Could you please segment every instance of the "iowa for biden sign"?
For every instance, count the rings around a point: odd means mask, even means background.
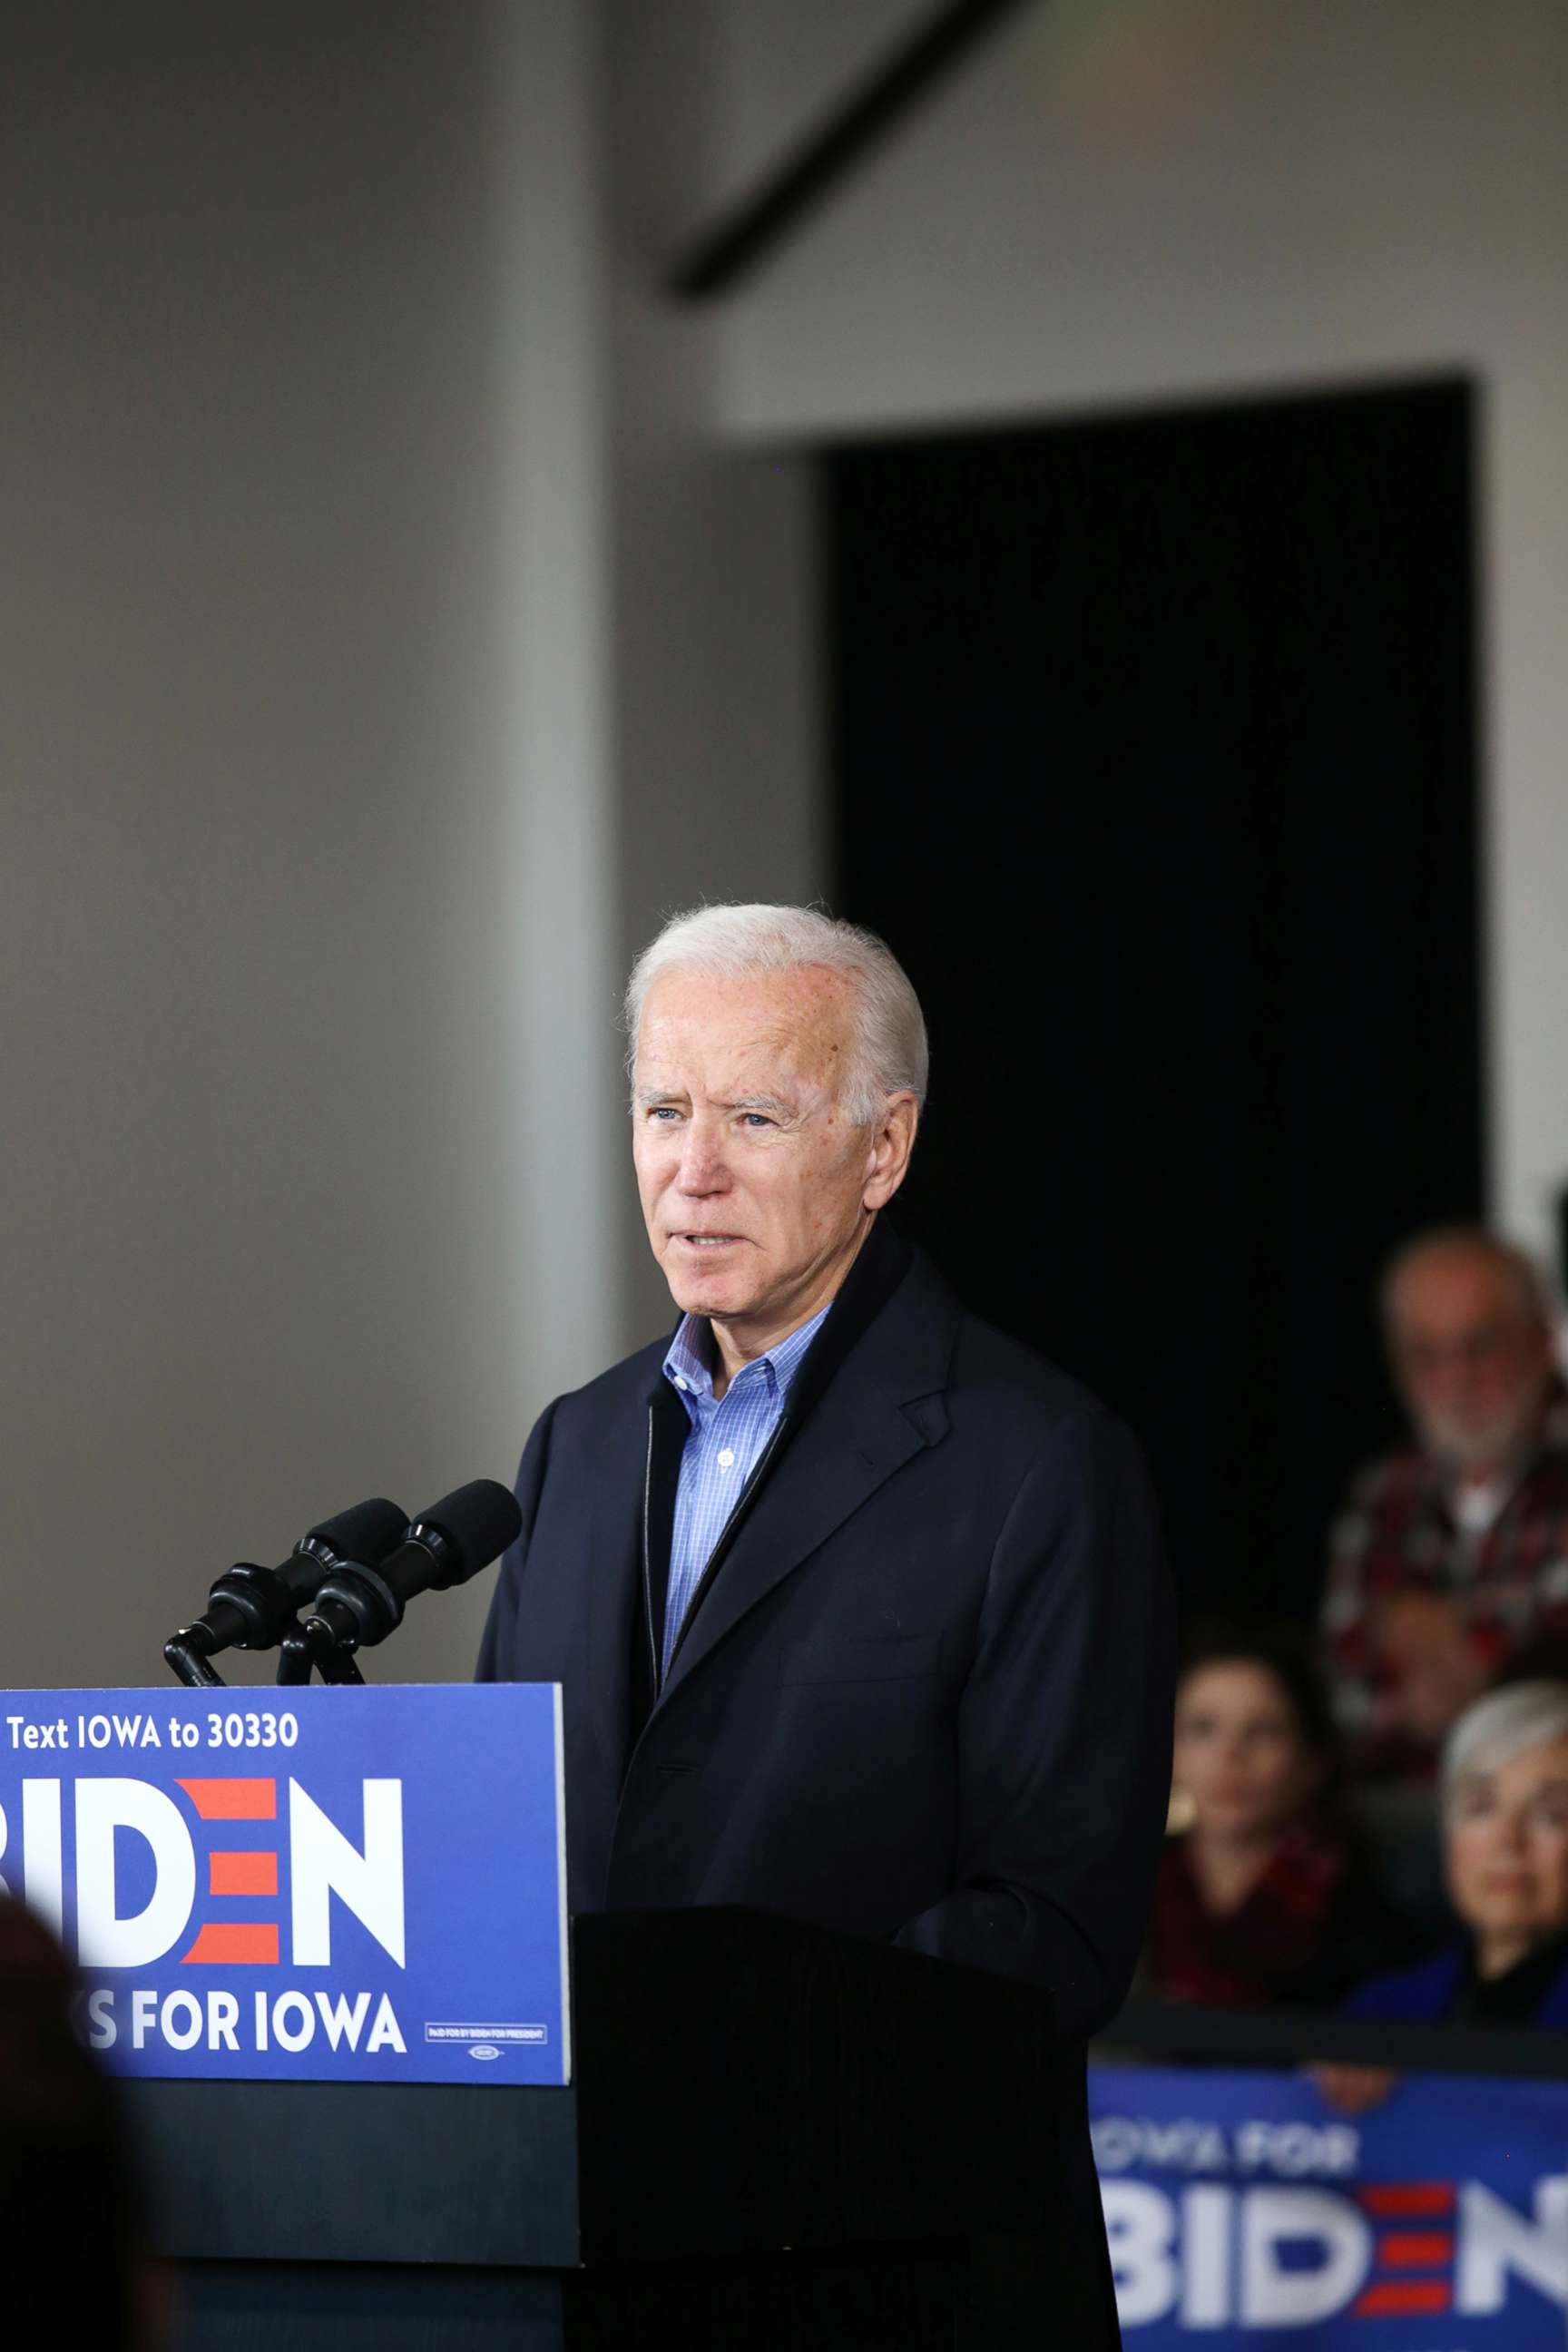
[[[474,2081],[557,2084],[569,2079],[559,1692],[550,1685],[475,1687],[40,1692],[0,1694],[0,1880],[56,1926],[79,1969],[82,2037],[114,2070],[145,2076]]]
[[[1332,2114],[1304,2074],[1091,2068],[1090,2115],[1122,2329],[1130,2352],[1270,2345],[1293,2352],[1563,2352],[1568,2332],[1568,2084],[1405,2075],[1384,2104],[1352,2122]]]

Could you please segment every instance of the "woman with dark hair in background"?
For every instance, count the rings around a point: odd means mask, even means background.
[[[1158,1998],[1217,2005],[1336,2006],[1352,1984],[1410,1956],[1410,1938],[1373,1883],[1336,1803],[1337,1754],[1330,1706],[1304,1642],[1289,1630],[1209,1627],[1191,1643],[1177,1690],[1171,1836],[1163,1857],[1140,1989]]]

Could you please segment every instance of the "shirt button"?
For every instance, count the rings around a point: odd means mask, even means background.
[[[727,1447],[720,1451],[717,1459],[721,1467],[727,1469],[734,1465],[735,1456],[732,1449]]]
[[[674,1376],[674,1385],[679,1391],[684,1391],[688,1390],[689,1384],[686,1379],[679,1373]]]

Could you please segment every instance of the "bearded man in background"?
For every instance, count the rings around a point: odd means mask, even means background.
[[[1442,1738],[1485,1685],[1528,1660],[1551,1664],[1555,1643],[1568,1662],[1568,1398],[1558,1369],[1551,1300],[1540,1274],[1524,1252],[1476,1229],[1445,1228],[1416,1236],[1394,1256],[1380,1293],[1391,1371],[1409,1414],[1415,1444],[1373,1464],[1358,1476],[1332,1535],[1324,1624],[1339,1714],[1361,1774],[1387,1779],[1429,1778]]]

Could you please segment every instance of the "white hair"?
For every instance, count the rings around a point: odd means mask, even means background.
[[[1526,1751],[1568,1738],[1568,1685],[1552,1679],[1523,1681],[1481,1696],[1460,1717],[1448,1736],[1443,1757],[1442,1778],[1445,1804],[1451,1802],[1459,1780],[1471,1774],[1498,1772]]]
[[[907,1090],[923,1106],[930,1062],[925,1024],[913,987],[893,954],[875,934],[809,907],[719,903],[672,917],[632,967],[625,1000],[628,1074],[632,1073],[644,1003],[655,981],[674,971],[742,979],[819,966],[848,976],[854,983],[855,1048],[842,1098],[845,1116],[855,1125],[871,1125],[889,1096]]]

